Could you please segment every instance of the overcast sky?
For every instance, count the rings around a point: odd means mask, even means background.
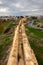
[[[8,15],[20,15],[18,16],[23,15],[43,15],[43,0],[0,0],[0,16],[1,16],[5,15],[3,16]]]

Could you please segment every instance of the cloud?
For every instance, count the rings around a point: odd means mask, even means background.
[[[2,4],[2,1],[0,1],[0,4]]]
[[[19,3],[12,3],[12,7],[13,6],[17,8],[25,8]]]
[[[8,8],[0,8],[0,12],[4,12],[2,13],[6,12],[7,14]]]
[[[22,0],[1,0],[0,3],[0,15],[5,15],[3,14],[8,15],[43,15],[43,0],[24,0],[26,1]],[[1,12],[2,12],[2,13],[1,14]]]

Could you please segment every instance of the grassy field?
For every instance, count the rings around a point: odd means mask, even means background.
[[[6,58],[8,55],[10,51],[9,50],[12,44],[12,40],[13,40],[13,33],[16,26],[16,25],[14,22],[13,23],[12,22],[3,22],[3,23],[0,23],[0,65],[6,65],[6,63],[7,61]],[[7,29],[8,33],[7,32],[6,33],[4,33]],[[9,28],[10,28],[10,29]],[[8,29],[9,29],[9,30]],[[11,33],[12,32],[12,33]]]
[[[2,34],[4,29],[4,28],[8,26],[8,22],[5,23],[5,22],[1,23],[0,24],[0,34]]]
[[[34,51],[35,54],[38,61],[39,65],[43,65],[43,31],[31,28],[26,27],[26,32],[31,46]]]
[[[5,29],[10,28],[11,28],[17,25],[17,24],[10,22],[2,22],[4,23],[0,23],[0,34],[2,34],[3,33]]]
[[[10,35],[3,35],[5,36],[1,36],[0,39],[0,59],[2,59],[4,50],[6,49],[6,47],[10,45],[12,41],[12,36]]]
[[[27,27],[27,32],[31,33],[31,32],[35,35],[40,38],[43,38],[43,31],[38,29],[30,28]]]

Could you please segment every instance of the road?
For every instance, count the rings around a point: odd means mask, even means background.
[[[38,65],[38,63],[34,53],[32,49],[31,48],[31,47],[27,38],[27,36],[25,32],[25,27],[22,21],[22,18],[19,23],[19,24],[15,30],[15,35],[14,36],[12,45],[10,55],[9,53],[9,58],[7,64],[8,65]]]
[[[31,23],[28,23],[28,27],[32,27],[31,28],[43,30],[43,28],[37,27],[33,25],[34,21],[31,21]]]

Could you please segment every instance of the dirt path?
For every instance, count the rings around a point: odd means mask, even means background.
[[[19,29],[19,43],[18,54],[18,65],[24,65],[24,57],[23,48],[22,37],[22,31],[20,27]]]
[[[7,65],[38,65],[35,55],[32,49],[31,48],[31,47],[28,41],[27,36],[25,33],[25,28],[22,22],[21,23],[21,19],[20,22],[16,29],[15,30],[15,35],[13,39],[13,43],[9,57]]]

